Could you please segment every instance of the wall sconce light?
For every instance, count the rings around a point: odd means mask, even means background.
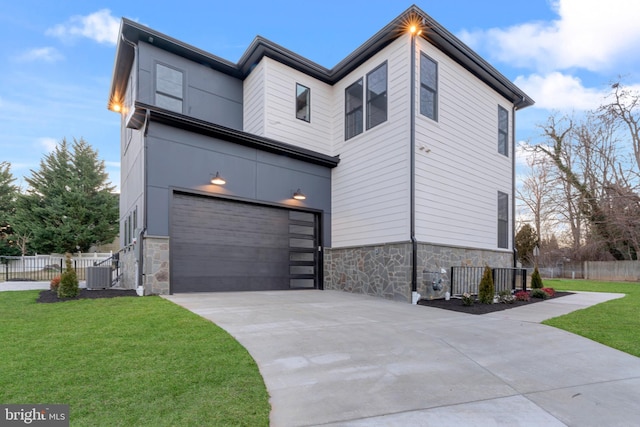
[[[297,200],[305,200],[306,198],[306,196],[302,193],[300,189],[296,189],[298,190],[293,193],[293,198]]]
[[[221,177],[219,172],[216,172],[216,175],[211,178],[211,184],[218,185],[222,185],[226,184],[226,180],[222,177]]]

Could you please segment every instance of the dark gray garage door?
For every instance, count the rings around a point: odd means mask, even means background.
[[[173,198],[171,217],[170,245],[171,263],[171,292],[190,292],[272,290],[316,287],[318,269],[317,214],[214,198],[203,197],[176,193]]]

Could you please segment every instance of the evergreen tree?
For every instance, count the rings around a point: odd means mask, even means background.
[[[108,180],[104,162],[98,159],[98,153],[83,139],[73,141],[71,148],[64,138],[53,152],[44,156],[37,171],[31,171],[31,177],[24,178],[29,185],[26,194],[18,196],[16,208],[15,228],[24,233],[31,233],[29,245],[31,250],[42,253],[86,251],[96,242],[111,242],[118,233],[118,197],[112,193],[114,188]]]
[[[532,274],[531,279],[531,285],[532,289],[539,289],[543,288],[543,284],[541,276],[537,267],[536,265]]]
[[[539,245],[536,230],[528,224],[524,224],[517,233],[515,237],[515,244],[520,262],[525,265],[533,263],[533,251],[535,247]]]
[[[57,294],[59,298],[71,298],[76,297],[79,293],[79,283],[76,272],[72,265],[71,255],[67,252],[65,261],[66,267],[65,271],[61,274],[60,278],[60,282],[57,290]]]
[[[3,160],[0,164],[0,256],[5,255],[19,255],[19,250],[14,243],[13,232],[11,225],[11,221],[15,208],[15,202],[18,192],[18,187],[14,185],[15,179],[10,170],[11,164]]]
[[[493,302],[495,292],[493,279],[491,270],[489,266],[485,266],[484,273],[479,285],[478,300],[481,304],[492,304]]]

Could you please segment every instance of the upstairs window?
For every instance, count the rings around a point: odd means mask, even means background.
[[[429,118],[437,121],[437,97],[438,99],[437,88],[438,72],[437,63],[423,53],[421,54],[420,69],[420,113]]]
[[[345,141],[363,132],[363,79],[361,78],[350,86],[346,88],[345,93]]]
[[[297,83],[296,86],[296,118],[310,123],[310,90],[309,88]]]
[[[508,136],[509,116],[508,111],[499,105],[498,110],[498,149],[499,153],[508,156]]]
[[[156,87],[155,100],[156,106],[179,113],[183,113],[183,73],[180,71],[161,64],[156,64]]]
[[[372,71],[367,75],[367,121],[366,126],[367,130],[370,129],[387,120],[387,64],[384,63]]]
[[[497,236],[498,244],[498,248],[508,248],[509,240],[508,226],[509,218],[509,211],[508,194],[500,192],[498,192],[498,210],[497,214],[498,218],[498,232]]]

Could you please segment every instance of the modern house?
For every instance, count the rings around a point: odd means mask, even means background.
[[[303,288],[338,289],[409,302],[416,293],[438,297],[427,283],[451,266],[514,266],[515,113],[534,101],[478,55],[416,6],[412,6],[330,70],[263,38],[257,36],[236,64],[129,20],[122,19],[108,107],[121,115],[121,243],[125,287],[143,286],[146,294]]]

